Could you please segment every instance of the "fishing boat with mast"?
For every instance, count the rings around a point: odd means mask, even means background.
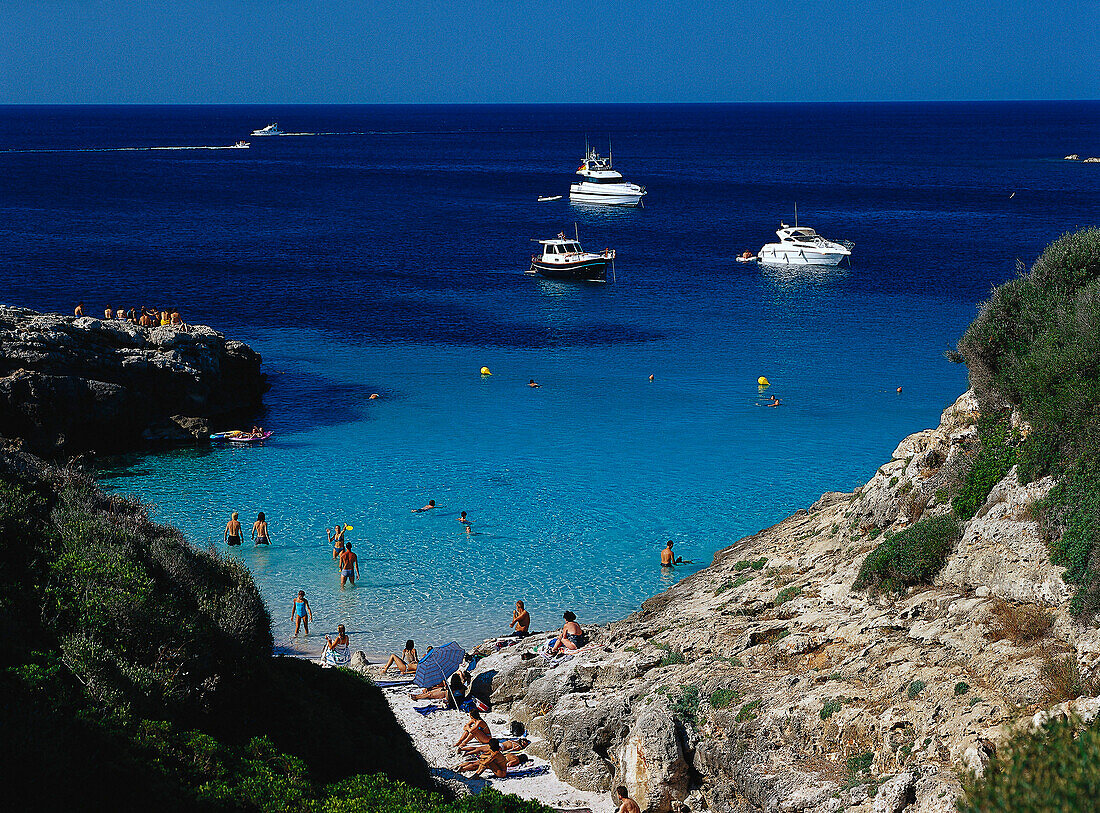
[[[598,253],[584,251],[579,240],[579,233],[575,224],[575,238],[567,238],[563,231],[556,238],[536,240],[542,247],[542,252],[532,256],[528,275],[537,275],[550,279],[603,283],[608,281],[608,269],[610,265],[611,279],[615,280],[614,262],[616,251],[607,247]]]

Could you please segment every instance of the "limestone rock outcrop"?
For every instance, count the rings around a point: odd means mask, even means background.
[[[0,307],[0,437],[21,438],[29,450],[46,456],[87,451],[116,452],[135,448],[147,442],[177,442],[207,437],[210,418],[246,415],[260,407],[267,386],[260,355],[243,343],[230,340],[207,326],[141,328],[125,322],[42,314],[22,308]]]
[[[527,724],[561,777],[589,790],[607,790],[624,783],[646,813],[782,811],[885,813],[945,813],[956,808],[959,769],[980,769],[1010,727],[1054,707],[1094,716],[1100,700],[1083,698],[1059,705],[1039,673],[1054,652],[1091,671],[1100,663],[1100,632],[1068,613],[1071,593],[1045,547],[1034,504],[1052,487],[1049,479],[1021,486],[1014,469],[995,487],[963,533],[933,585],[879,597],[851,588],[864,558],[886,535],[951,509],[946,495],[977,451],[978,404],[968,392],[943,413],[940,426],[906,438],[865,486],[850,494],[828,493],[808,509],[718,552],[711,566],[681,581],[623,621],[589,630],[597,646],[560,664],[521,658],[505,649],[479,664],[492,677],[493,703]]]

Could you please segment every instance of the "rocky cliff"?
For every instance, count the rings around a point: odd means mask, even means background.
[[[21,438],[30,450],[45,455],[90,451],[113,452],[131,449],[150,441],[179,441],[206,437],[209,431],[208,419],[244,415],[258,408],[267,386],[259,354],[241,342],[227,340],[223,335],[206,326],[141,328],[124,322],[43,314],[20,308],[0,307],[0,437]]]
[[[1048,479],[1022,487],[1013,469],[997,483],[973,518],[965,522],[933,583],[881,595],[852,588],[863,562],[884,538],[919,521],[951,515],[950,492],[977,454],[978,405],[969,392],[944,412],[939,427],[907,437],[868,483],[853,493],[826,493],[813,506],[716,554],[712,565],[648,601],[630,618],[593,631],[598,648],[557,665],[502,653],[484,661],[494,701],[543,736],[546,754],[561,777],[584,789],[603,790],[625,783],[645,811],[863,811],[877,813],[951,811],[961,792],[959,771],[981,769],[1010,724],[1061,703],[1091,718],[1097,701],[1080,700],[1082,677],[1100,662],[1100,633],[1069,614],[1071,592],[1050,560],[1035,505],[1052,485]]]

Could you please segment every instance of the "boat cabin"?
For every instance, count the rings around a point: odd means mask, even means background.
[[[564,239],[541,240],[539,242],[543,247],[542,259],[559,258],[569,255],[575,255],[584,253],[579,243],[574,240]]]

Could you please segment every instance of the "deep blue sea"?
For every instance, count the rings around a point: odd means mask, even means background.
[[[1067,153],[1100,154],[1100,103],[451,107],[126,107],[0,108],[0,300],[41,309],[178,306],[187,321],[209,324],[261,351],[273,385],[261,423],[277,433],[265,447],[191,449],[101,462],[105,486],[155,503],[157,519],[180,525],[197,545],[218,544],[230,511],[269,516],[273,546],[231,551],[251,568],[286,644],[292,595],[305,588],[322,632],[346,623],[356,647],[377,652],[456,639],[468,645],[506,628],[514,600],[526,599],[537,627],[554,627],[569,608],[585,623],[619,618],[671,582],[655,564],[666,539],[701,568],[715,551],[807,505],[827,490],[850,490],[871,476],[903,436],[929,426],[966,387],[965,370],[944,359],[988,292],[1065,231],[1100,221],[1100,165],[1062,161]],[[643,209],[595,209],[535,201],[539,195],[566,194],[588,136],[597,146],[612,140],[617,168],[650,191]],[[857,243],[850,268],[778,270],[733,261],[769,241],[797,202],[800,223]],[[575,227],[588,247],[617,249],[617,283],[597,287],[525,277],[533,242]],[[338,521],[351,523],[363,579],[341,592],[324,531]],[[227,146],[273,120],[298,137],[252,138],[249,150],[149,148]],[[756,379],[764,375],[783,406],[763,409]],[[431,498],[441,506],[434,513],[410,513]],[[455,520],[468,510],[475,534]]]

